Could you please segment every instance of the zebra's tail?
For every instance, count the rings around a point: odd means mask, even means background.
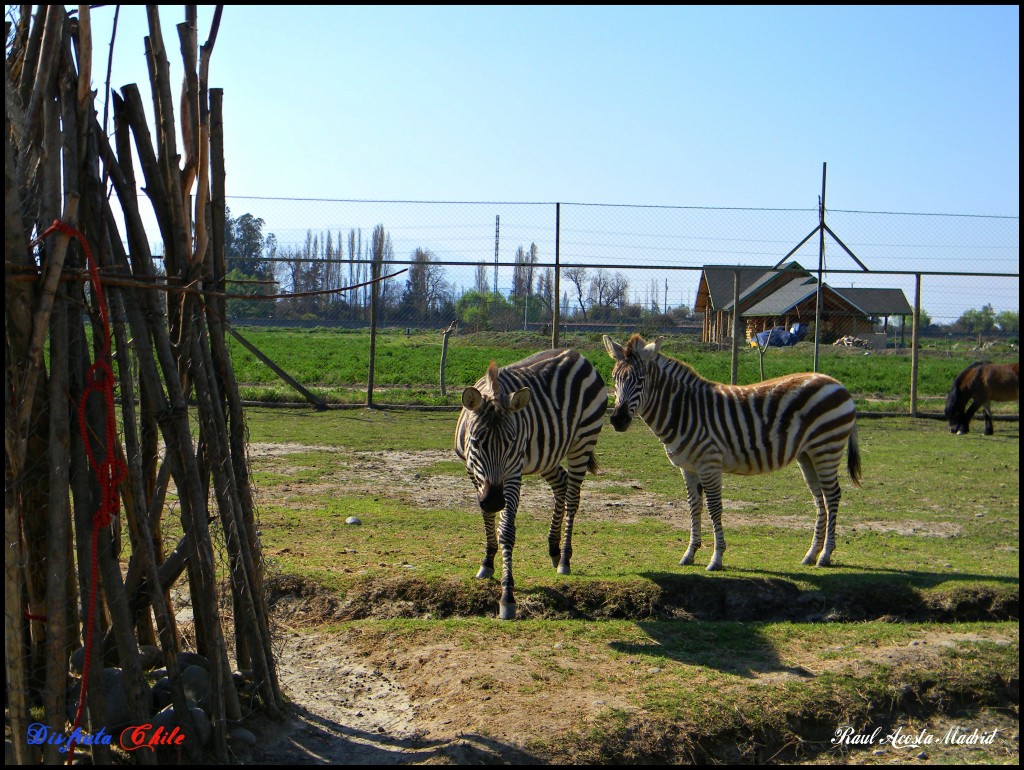
[[[854,422],[853,427],[848,439],[847,456],[847,467],[849,475],[855,486],[861,486],[862,473],[860,452],[858,443],[857,428],[856,422]]]
[[[593,474],[597,473],[599,467],[594,452],[592,451],[588,460],[587,469],[589,471]]]

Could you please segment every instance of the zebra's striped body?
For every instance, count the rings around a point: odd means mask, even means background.
[[[725,542],[721,522],[722,473],[757,474],[774,471],[796,461],[812,494],[817,512],[813,541],[802,563],[828,567],[835,544],[835,530],[840,494],[838,471],[845,446],[847,450],[847,468],[852,481],[859,486],[860,464],[854,401],[844,386],[835,379],[819,373],[794,374],[747,386],[733,386],[707,381],[686,364],[658,353],[659,341],[648,344],[636,334],[622,347],[605,335],[605,348],[616,362],[613,370],[616,398],[611,421],[617,431],[625,431],[634,415],[638,415],[661,441],[672,464],[680,469],[685,481],[691,518],[690,542],[680,564],[692,564],[696,550],[701,546],[701,516],[705,498],[715,533],[715,549],[707,570],[721,569]]]
[[[455,430],[455,452],[465,463],[483,514],[486,545],[484,558],[477,577],[486,578],[494,574],[494,557],[500,544],[502,551],[502,593],[500,603],[500,618],[515,618],[511,557],[515,539],[515,521],[523,475],[538,473],[550,484],[555,498],[548,536],[549,554],[559,573],[570,574],[572,526],[579,506],[581,485],[587,470],[596,471],[593,453],[603,422],[608,402],[606,385],[592,365],[575,350],[548,350],[500,369],[492,362],[485,377],[462,393],[463,408]],[[496,536],[495,513],[502,512]]]

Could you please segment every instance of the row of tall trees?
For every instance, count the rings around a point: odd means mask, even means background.
[[[506,296],[491,284],[488,265],[478,264],[472,289],[457,292],[434,253],[419,246],[407,259],[397,264],[391,237],[380,224],[366,240],[361,229],[352,229],[346,234],[308,231],[304,244],[281,249],[274,234],[263,236],[264,221],[247,213],[235,218],[228,211],[225,238],[228,269],[229,315],[233,318],[262,318],[320,320],[369,320],[372,288],[367,284],[377,263],[382,275],[403,271],[402,277],[379,283],[378,312],[384,322],[407,324],[446,323],[454,318],[471,328],[502,330],[551,321],[557,302],[561,316],[567,320],[632,322],[668,313],[667,284],[664,295],[652,284],[643,303],[629,302],[629,281],[622,273],[576,266],[562,269],[562,297],[556,297],[553,269],[538,268],[539,250],[535,243],[517,249],[513,265],[511,290]],[[689,317],[689,308],[679,307],[672,312],[675,319]],[[274,302],[254,300],[258,295],[278,297]]]
[[[369,320],[373,266],[379,265],[381,275],[404,271],[400,277],[379,283],[378,308],[382,322],[407,325],[444,324],[456,319],[469,328],[506,330],[551,321],[557,301],[561,317],[568,321],[634,323],[657,320],[670,325],[690,318],[688,306],[669,307],[667,281],[659,286],[656,279],[645,289],[643,302],[630,301],[631,286],[623,273],[579,266],[564,267],[561,272],[561,297],[555,298],[553,269],[539,267],[539,249],[535,243],[517,249],[512,268],[512,285],[507,297],[492,285],[489,265],[478,263],[473,288],[457,292],[434,252],[419,246],[407,259],[398,264],[390,236],[381,224],[366,239],[361,229],[332,233],[307,231],[304,244],[281,249],[274,234],[263,235],[264,220],[247,213],[235,218],[227,210],[225,240],[229,293],[243,296],[228,300],[228,314],[235,319]],[[1019,335],[1019,313],[1011,311],[995,312],[991,305],[967,311],[947,327],[952,333],[979,335]],[[922,311],[921,328],[936,328],[926,311]],[[272,301],[254,301],[258,295],[278,297]]]

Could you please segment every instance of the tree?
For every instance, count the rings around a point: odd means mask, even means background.
[[[563,268],[562,274],[566,278],[575,286],[578,304],[585,323],[587,320],[587,310],[586,301],[584,298],[584,285],[587,273],[587,268],[580,266]]]
[[[490,291],[487,274],[488,266],[483,263],[479,263],[476,267],[475,283],[474,290],[478,292],[485,293]]]
[[[967,311],[956,321],[955,325],[971,335],[978,335],[979,339],[984,335],[989,333],[994,329],[995,323],[995,313],[991,305],[987,304],[981,310],[973,309]]]
[[[598,269],[595,275],[590,282],[588,294],[588,303],[592,313],[595,317],[610,318],[615,310],[621,310],[625,303],[628,289],[628,281],[621,273],[617,273],[613,276],[603,269]]]
[[[532,292],[534,266],[538,260],[538,248],[534,242],[527,252],[522,246],[518,246],[513,269],[513,277],[511,295],[522,300],[530,296]]]
[[[443,267],[436,264],[436,257],[428,250],[417,248],[413,255],[401,304],[403,312],[412,318],[408,320],[428,321],[440,314],[445,305],[451,305],[453,289],[445,279]]]
[[[535,297],[543,311],[540,315],[541,320],[548,320],[552,318],[554,309],[554,301],[553,272],[550,267],[541,271],[537,275]]]
[[[226,293],[236,295],[240,294],[250,296],[268,296],[277,293],[277,287],[275,283],[253,278],[235,268],[226,275]],[[270,318],[274,317],[275,302],[268,300],[249,300],[241,298],[230,298],[226,300],[228,318],[235,319]]]
[[[381,223],[374,228],[371,245],[371,254],[374,277],[381,277],[390,272],[389,266],[394,260],[394,251],[390,236]],[[373,289],[377,294],[379,304],[378,311],[382,313],[391,305],[396,304],[398,292],[392,281],[382,281],[374,285]]]
[[[466,292],[456,301],[454,311],[462,326],[473,331],[486,331],[498,328],[504,328],[507,319],[516,315],[515,309],[503,296],[474,290]]]
[[[230,210],[226,208],[225,239],[225,255],[228,271],[237,270],[244,275],[266,279],[273,278],[273,264],[266,256],[267,241],[262,232],[265,221],[246,212],[235,220],[230,215]]]
[[[1015,336],[1019,336],[1019,312],[1013,311],[1003,311],[995,316],[995,324],[999,327],[1003,334]]]

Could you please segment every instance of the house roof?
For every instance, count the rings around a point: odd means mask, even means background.
[[[893,288],[833,288],[833,290],[867,315],[874,316],[912,316],[913,311],[902,290]]]
[[[817,283],[814,279],[792,280],[781,288],[745,310],[740,315],[745,316],[764,316],[781,315],[789,311],[798,304],[815,295]]]
[[[755,293],[773,281],[787,283],[792,279],[786,274],[790,271],[797,271],[805,279],[811,275],[797,263],[793,262],[778,270],[770,266],[758,266],[748,267],[705,265],[702,269],[702,284],[706,285],[710,308],[695,308],[699,309],[728,310],[732,305],[734,290],[734,275],[739,271],[739,293],[742,308],[744,298]],[[699,288],[698,297],[701,293]]]
[[[732,306],[734,291],[734,275],[739,271],[739,290],[741,313],[745,317],[780,315],[790,311],[815,293],[817,282],[813,274],[794,261],[781,268],[709,265],[703,267],[695,311],[729,311]],[[843,306],[849,306],[866,316],[878,317],[912,315],[913,311],[901,289],[837,288],[826,285],[822,288]]]

